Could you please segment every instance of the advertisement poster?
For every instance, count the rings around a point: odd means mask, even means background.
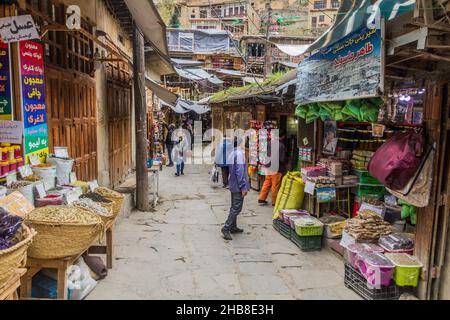
[[[14,16],[10,17],[0,18],[0,35],[5,43],[10,43],[34,39],[39,39],[39,35],[35,24],[33,19],[31,15],[21,15],[19,16]]]
[[[0,120],[12,120],[12,94],[10,60],[10,52],[9,45],[5,43],[0,39]]]
[[[23,126],[22,122],[18,121],[10,121],[0,120],[0,141],[2,142],[14,144],[22,144]]]
[[[382,67],[381,50],[382,46],[380,29],[369,29],[365,27],[322,49],[317,53],[313,55],[301,62],[298,68],[298,82],[296,90],[296,98],[295,103],[302,105],[316,102],[339,101],[353,99],[374,97],[379,96],[379,92],[381,84],[381,75]]]
[[[22,108],[24,128],[24,145],[26,158],[28,162],[30,155],[35,155],[39,157],[41,161],[44,161],[48,153],[48,134],[47,119],[45,97],[44,71],[43,52],[43,47],[41,43],[30,41],[23,41],[19,43],[20,67],[21,91]]]
[[[324,137],[323,154],[329,155],[333,155],[335,154],[338,141],[337,132],[337,125],[336,121],[325,121],[324,124]]]

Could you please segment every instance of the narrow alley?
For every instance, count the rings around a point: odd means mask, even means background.
[[[358,299],[358,296],[343,286],[344,265],[334,253],[325,249],[321,252],[303,253],[291,242],[284,238],[273,229],[271,207],[261,207],[257,205],[257,194],[253,191],[247,198],[243,214],[238,221],[245,230],[245,234],[235,236],[232,242],[224,242],[219,230],[227,215],[230,203],[228,190],[211,186],[207,167],[188,166],[184,177],[175,177],[172,168],[165,168],[161,175],[161,202],[154,213],[134,212],[115,228],[115,255],[114,268],[110,270],[107,278],[99,283],[88,299],[279,299]]]

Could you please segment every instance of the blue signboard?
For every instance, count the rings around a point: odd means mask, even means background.
[[[382,52],[381,30],[376,28],[372,29],[365,27],[328,46],[301,62],[298,68],[298,80],[296,92],[296,103],[302,105],[315,102],[338,101],[353,99],[366,98],[379,96],[381,87],[381,76],[382,64],[381,60]]]

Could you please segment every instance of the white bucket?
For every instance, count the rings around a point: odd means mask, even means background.
[[[66,159],[53,158],[49,158],[47,162],[55,166],[56,166],[56,174],[57,180],[59,185],[66,185],[70,184],[70,174],[72,171],[74,163],[73,159],[66,160]]]
[[[56,187],[56,169],[55,165],[50,167],[32,167],[33,173],[41,177],[46,191],[47,191]]]

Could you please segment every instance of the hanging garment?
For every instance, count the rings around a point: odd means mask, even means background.
[[[394,190],[387,188],[387,191],[398,198],[405,201],[414,206],[421,208],[425,207],[429,205],[431,193],[433,182],[433,178],[435,154],[436,153],[434,148],[430,148],[425,157],[419,169],[415,175],[408,183],[404,189],[398,190]]]

